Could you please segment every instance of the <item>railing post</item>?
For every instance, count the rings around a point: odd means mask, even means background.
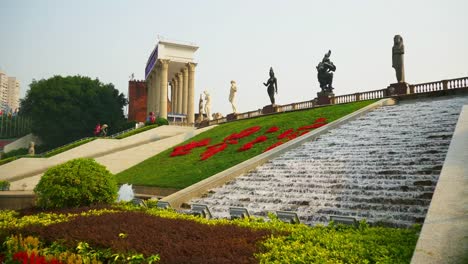
[[[443,86],[443,90],[447,90],[448,88],[448,80],[442,80]]]

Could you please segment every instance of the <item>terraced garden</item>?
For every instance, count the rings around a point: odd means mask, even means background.
[[[370,100],[338,105],[327,106],[308,110],[284,113],[233,122],[221,125],[196,136],[179,145],[179,149],[171,148],[147,160],[116,175],[118,182],[157,187],[182,189],[262,153],[269,148],[285,142],[322,125],[338,119],[372,103],[377,100]]]

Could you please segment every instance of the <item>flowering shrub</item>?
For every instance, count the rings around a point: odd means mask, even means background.
[[[277,139],[283,139],[287,137],[294,132],[294,129],[290,128],[292,129],[289,129],[279,135],[278,135]]]
[[[266,149],[263,151],[265,152],[270,150],[278,146],[283,144],[283,142],[281,141],[279,141],[275,143],[270,146]]]

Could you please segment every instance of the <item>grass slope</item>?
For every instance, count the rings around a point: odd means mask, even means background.
[[[116,175],[118,183],[129,183],[137,185],[154,186],[165,188],[175,188],[182,189],[242,162],[262,153],[268,147],[278,141],[277,136],[288,129],[296,129],[302,126],[311,124],[318,118],[325,117],[329,123],[351,113],[376,101],[376,99],[345,104],[322,107],[308,110],[284,113],[227,123],[214,128],[198,135],[179,145],[184,145],[190,142],[210,138],[210,146],[222,142],[224,138],[234,133],[238,133],[247,128],[254,126],[261,126],[261,130],[245,138],[240,139],[238,144],[229,144],[227,148],[206,160],[200,160],[200,155],[205,151],[206,147],[193,148],[190,155],[170,157],[173,147],[138,164]],[[250,150],[239,152],[238,148],[261,135],[266,135],[269,140],[254,145]],[[264,134],[272,126],[280,127],[278,132]]]

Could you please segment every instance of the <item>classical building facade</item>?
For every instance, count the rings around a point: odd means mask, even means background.
[[[0,71],[0,108],[4,111],[16,111],[19,107],[19,97],[20,85],[18,80],[14,77],[9,77],[4,73]]]
[[[196,64],[194,61],[193,56],[198,48],[197,46],[190,44],[168,41],[159,41],[148,60],[145,70],[145,76],[147,91],[147,112],[154,112],[157,116],[169,119],[176,116],[181,118],[190,124],[194,124],[194,97],[195,89],[194,85]]]

